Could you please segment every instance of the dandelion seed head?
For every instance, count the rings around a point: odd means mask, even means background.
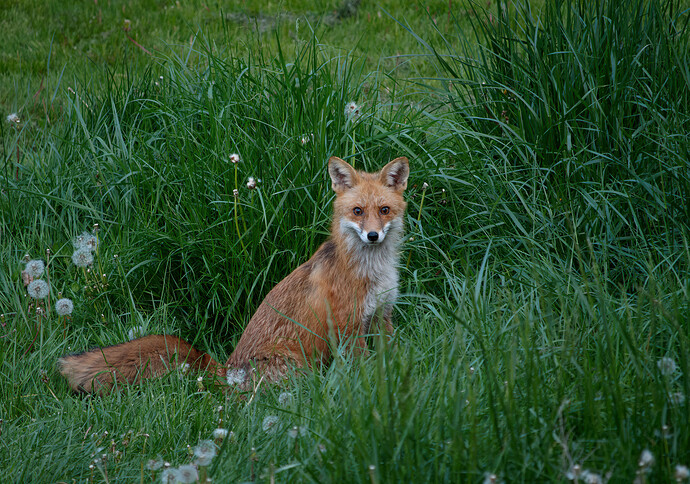
[[[657,362],[657,366],[662,375],[668,376],[672,374],[676,371],[677,367],[676,362],[672,358],[668,357],[661,357]]]
[[[165,468],[161,474],[161,482],[165,484],[174,484],[179,482],[180,474],[178,468],[169,467]]]
[[[139,338],[145,335],[146,333],[143,327],[141,326],[137,326],[128,330],[128,337],[130,341],[135,340],[133,339]]]
[[[263,421],[262,427],[265,433],[272,433],[276,431],[279,421],[279,417],[272,415],[268,415],[270,416],[265,417]]]
[[[213,435],[214,439],[218,439],[221,440],[227,437],[228,433],[228,430],[223,428],[217,428],[213,431]]]
[[[302,145],[306,145],[306,144],[314,139],[314,135],[312,132],[311,134],[302,136],[300,140]]]
[[[56,302],[55,307],[56,313],[60,316],[65,316],[69,315],[73,312],[74,306],[72,300],[65,298],[61,298]]]
[[[84,247],[93,252],[97,249],[98,243],[98,238],[92,235],[85,238],[84,243]]]
[[[429,187],[429,184],[426,182],[424,182],[422,186],[422,189],[425,190]]]
[[[669,393],[668,398],[670,403],[675,406],[680,406],[684,404],[686,399],[686,397],[684,393],[679,391],[677,392],[673,392]]]
[[[234,164],[236,164],[240,162],[240,158],[239,154],[235,153],[234,153],[229,156],[229,161]]]
[[[235,198],[239,198],[239,190],[235,188],[234,190],[233,188],[233,197]]]
[[[27,287],[27,291],[30,296],[35,299],[43,299],[48,296],[49,292],[49,287],[48,283],[42,280],[38,279],[31,282]]]
[[[660,430],[655,430],[654,433],[655,436],[667,440],[673,437],[674,435],[669,426],[664,424],[665,425],[662,425]]]
[[[81,248],[75,251],[72,256],[72,262],[78,267],[82,267],[82,268],[90,266],[93,262],[93,254],[89,249]]]
[[[603,480],[601,476],[588,470],[584,470],[582,473],[582,481],[586,484],[603,484]]]
[[[83,233],[82,235],[76,236],[73,240],[73,245],[75,249],[77,249],[82,248],[84,237]]]
[[[306,436],[308,432],[308,428],[305,426],[294,426],[289,429],[288,428],[287,434],[290,439],[294,439],[298,437],[298,436],[302,436],[302,437]]]
[[[359,107],[353,100],[346,105],[344,112],[345,116],[348,120],[352,121],[358,118],[361,112]]]
[[[284,407],[288,405],[291,402],[292,398],[292,394],[288,392],[283,392],[279,395],[278,400],[279,404]]]
[[[177,482],[185,484],[188,484],[197,482],[199,477],[198,472],[196,466],[189,464],[181,465],[178,469],[179,476]]]
[[[245,381],[246,375],[246,370],[242,369],[233,368],[228,370],[226,378],[229,386],[233,386],[236,385],[241,384]]]
[[[640,457],[638,464],[640,468],[646,468],[651,467],[654,463],[654,457],[652,453],[652,452],[647,449],[644,449],[641,454]]]
[[[44,273],[45,269],[45,265],[43,261],[38,259],[32,259],[34,260],[29,260],[26,264],[25,270],[27,274],[33,278],[38,278]]]
[[[487,473],[483,482],[485,483],[483,484],[495,484],[498,480],[498,476],[495,474],[491,473]]]
[[[250,190],[252,190],[256,188],[256,179],[253,177],[249,177],[247,183],[247,188]]]
[[[683,480],[687,480],[690,476],[690,470],[687,466],[683,465],[676,465],[675,468],[674,473],[674,477],[677,482],[682,482]]]
[[[578,464],[574,464],[566,473],[566,478],[569,480],[574,480],[578,479],[582,472],[582,467]]]
[[[155,471],[158,470],[163,467],[164,463],[164,461],[160,458],[156,459],[152,459],[148,460],[146,466],[147,470]]]
[[[6,119],[8,123],[12,123],[16,124],[20,123],[20,118],[16,112],[9,115],[8,115]]]
[[[94,235],[87,232],[82,233],[73,239],[73,245],[76,250],[85,249],[94,252],[98,247],[98,238]],[[98,230],[97,223],[94,228],[96,231]]]
[[[202,440],[198,445],[194,447],[193,452],[196,457],[197,457],[196,464],[204,467],[210,465],[211,461],[215,457],[217,452],[216,447],[213,441],[209,440]]]

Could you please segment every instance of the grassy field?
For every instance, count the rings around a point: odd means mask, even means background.
[[[690,42],[688,1],[569,1],[528,4],[437,2],[421,5],[283,2],[261,8],[239,3],[97,1],[73,6],[51,2],[10,2],[0,7],[0,23],[10,34],[0,57],[0,104],[4,110],[0,131],[0,482],[204,482],[207,477],[216,482],[687,482],[690,463],[690,203]],[[372,335],[373,354],[361,359],[336,351],[333,363],[241,399],[181,371],[97,398],[72,394],[55,364],[66,353],[127,341],[131,334],[177,334],[224,362],[264,294],[319,247],[328,235],[332,196],[324,162],[334,154],[371,171],[401,154],[410,158],[411,173],[394,346]],[[32,298],[21,280],[27,260],[42,260],[49,295]],[[72,260],[80,235],[97,237],[92,263],[80,268]],[[361,117],[348,121],[343,108],[352,100],[361,106]],[[73,301],[73,312],[62,314],[61,297]],[[240,153],[241,163],[229,163],[230,153]]]
[[[67,90],[83,84],[90,90],[98,90],[106,71],[116,78],[143,73],[147,67],[160,66],[171,55],[184,56],[187,65],[200,69],[206,57],[194,55],[197,50],[207,48],[220,57],[239,56],[248,60],[260,45],[264,54],[272,57],[276,54],[279,40],[286,47],[310,41],[314,30],[323,46],[330,49],[329,57],[353,53],[364,63],[367,72],[376,70],[406,78],[427,67],[410,64],[408,56],[424,52],[416,40],[390,19],[391,14],[405,25],[439,39],[431,27],[430,17],[442,33],[453,34],[455,26],[453,15],[457,15],[462,25],[467,27],[471,9],[466,3],[438,1],[400,6],[391,0],[377,3],[327,0],[312,2],[296,0],[252,6],[245,1],[214,3],[198,0],[180,2],[151,0],[64,3],[27,0],[9,0],[0,6],[0,25],[5,33],[4,47],[0,53],[0,105],[8,112],[23,112],[39,121],[61,116]]]

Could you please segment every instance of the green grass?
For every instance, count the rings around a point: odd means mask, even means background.
[[[403,8],[378,17],[379,7],[362,5],[355,16],[294,31],[295,14],[326,14],[339,5],[284,4],[264,10],[232,5],[223,15],[246,12],[266,20],[283,10],[291,20],[275,31],[254,32],[219,21],[221,8],[197,4],[88,4],[71,12],[50,2],[4,6],[3,18],[25,18],[39,33],[34,52],[25,46],[17,65],[9,47],[0,58],[0,90],[6,111],[20,110],[20,124],[2,123],[0,183],[0,478],[1,482],[149,482],[162,479],[146,462],[161,458],[175,467],[193,462],[193,449],[219,426],[231,430],[210,466],[198,469],[218,482],[490,482],[568,482],[574,465],[617,482],[675,482],[676,465],[690,465],[689,236],[688,224],[690,68],[687,3],[657,2],[571,1],[508,8],[461,5],[449,19],[446,3]],[[263,295],[316,249],[328,234],[332,195],[324,162],[333,154],[372,171],[400,154],[411,158],[407,231],[401,259],[401,296],[395,312],[397,331],[392,348],[374,336],[372,356],[357,359],[339,352],[331,365],[265,388],[248,401],[179,372],[101,397],[73,396],[54,366],[64,353],[126,341],[130,329],[179,335],[220,360],[227,358]],[[20,282],[25,253],[48,262],[51,296],[37,305]],[[72,265],[73,239],[98,224],[99,247],[90,271]],[[121,34],[122,7],[133,22],[147,55]],[[76,309],[70,318],[58,317],[53,307],[60,296],[72,298]],[[362,105],[362,117],[349,123],[342,109],[352,99]],[[649,469],[637,465],[644,448],[656,457]],[[71,44],[89,55],[93,64],[68,52]],[[49,37],[61,21],[61,38],[50,47]],[[676,363],[668,375],[661,371],[666,356]],[[246,187],[248,176],[261,180],[254,191]],[[266,432],[264,422],[271,415],[279,422]],[[33,102],[42,75],[47,87]],[[229,163],[230,153],[240,153],[240,164]]]
[[[388,17],[387,12],[416,28],[431,32],[425,14],[427,9],[444,33],[453,29],[448,2],[438,0],[421,5],[392,2],[323,1],[315,2],[293,1],[251,5],[244,1],[217,3],[196,0],[180,2],[169,0],[84,2],[65,4],[54,2],[11,0],[0,5],[0,27],[5,34],[3,49],[0,53],[0,106],[7,112],[18,112],[39,122],[47,122],[62,115],[67,89],[81,82],[93,87],[103,82],[95,66],[111,66],[113,76],[120,77],[160,63],[160,57],[173,52],[182,55],[198,42],[197,35],[208,38],[209,48],[219,56],[238,55],[244,57],[259,44],[268,52],[275,52],[278,44],[309,42],[315,27],[322,41],[342,52],[354,51],[365,63],[367,71],[378,69],[408,78],[423,66],[411,66],[406,56],[422,52],[413,37],[401,35],[401,30]],[[453,12],[466,15],[468,8],[464,1],[450,3]],[[187,61],[196,68],[203,60],[192,55]]]

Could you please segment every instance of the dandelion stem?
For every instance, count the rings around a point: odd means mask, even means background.
[[[50,271],[50,248],[46,249],[46,284],[47,282],[49,289],[50,287],[50,279],[49,275]],[[50,294],[48,294],[46,305],[46,309],[47,313],[45,314],[50,314]]]
[[[97,266],[98,264],[98,272],[95,280],[101,278],[104,273],[99,255],[100,244],[99,235],[99,230],[95,228],[95,249],[94,253]],[[96,223],[96,227],[98,226]]]
[[[140,464],[140,484],[144,484],[144,461],[142,460]],[[148,435],[146,435],[144,441],[143,445],[142,454],[145,455],[146,443],[147,443]]]
[[[36,341],[37,338],[41,329],[40,316],[38,318],[38,325],[35,336],[34,337],[29,346],[25,351],[23,355],[24,356],[26,356],[33,346]]]
[[[422,211],[425,198],[425,195],[427,188],[426,184],[423,188],[420,204],[418,214],[417,221],[418,225],[420,224],[421,216]],[[411,259],[412,250],[410,249],[406,265],[406,269],[410,267],[409,266]]]
[[[370,465],[369,467],[369,471],[370,479],[371,484],[377,484],[376,473],[376,468],[374,465]]]
[[[238,197],[233,195],[234,205],[234,219],[238,238],[240,242],[245,253],[245,254],[249,255],[248,254],[247,250],[243,241],[239,226],[238,217]],[[235,162],[234,169],[234,177],[235,193],[238,193],[238,174],[237,165]]]

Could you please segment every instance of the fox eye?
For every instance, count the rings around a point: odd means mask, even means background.
[[[361,216],[363,213],[363,209],[359,207],[355,207],[353,210],[354,215],[359,216]]]
[[[385,206],[380,208],[380,213],[383,215],[385,215],[389,214],[390,210],[391,209],[387,206]]]

